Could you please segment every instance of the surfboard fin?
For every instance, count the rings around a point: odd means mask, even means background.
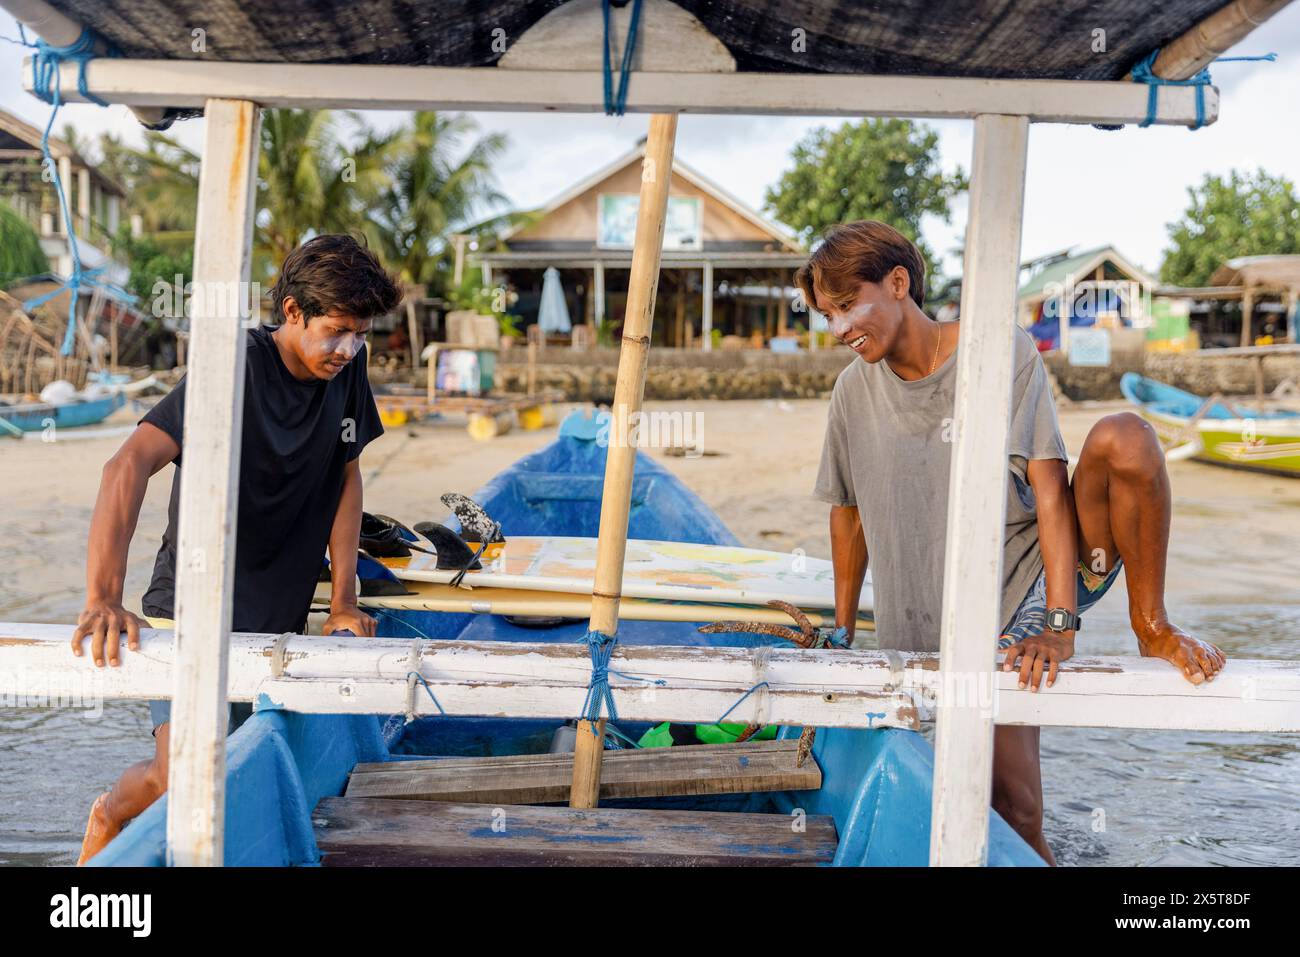
[[[443,525],[432,522],[422,522],[415,525],[415,530],[433,545],[437,558],[436,568],[440,569],[479,570],[483,567],[476,556],[475,550],[455,532]]]
[[[460,493],[450,492],[441,495],[440,500],[444,505],[452,510],[462,527],[462,536],[464,541],[469,542],[493,544],[506,541],[501,533],[500,523],[494,521],[480,505],[472,499]]]

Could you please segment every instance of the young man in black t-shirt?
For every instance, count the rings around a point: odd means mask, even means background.
[[[302,633],[327,547],[331,563],[332,605],[322,632],[347,631],[373,637],[376,623],[356,606],[355,575],[362,507],[361,451],[383,432],[366,373],[365,339],[374,318],[393,310],[401,292],[371,252],[346,235],[322,235],[303,244],[287,256],[271,296],[278,326],[253,328],[247,335],[232,625],[234,631]],[[169,463],[176,464],[166,528],[142,609],[149,618],[170,619],[173,615],[185,380],[153,408],[105,467],[89,533],[87,565],[87,600],[71,644],[78,657],[87,634],[95,665],[120,665],[120,632],[126,631],[129,649],[138,650],[140,619],[122,606],[122,594],[128,549],[149,479]],[[127,769],[113,789],[95,800],[78,864],[92,856],[167,789],[170,701],[151,702],[156,756]],[[231,719],[248,716],[244,705]]]

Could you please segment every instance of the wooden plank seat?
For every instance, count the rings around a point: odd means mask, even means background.
[[[811,754],[802,767],[796,767],[797,740],[770,741],[613,751],[603,754],[599,799],[636,798],[819,789],[822,779],[820,768]],[[538,804],[568,802],[573,771],[573,753],[563,753],[387,762],[356,765],[345,792],[348,798],[377,798],[500,804]]]
[[[780,814],[516,806],[344,797],[323,798],[313,813],[313,826],[324,866],[807,866],[831,863],[838,839],[830,816],[807,816],[802,829],[795,829],[791,816]]]

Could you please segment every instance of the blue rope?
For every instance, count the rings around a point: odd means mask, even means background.
[[[747,691],[729,708],[718,718],[714,725],[719,725],[741,704],[751,695],[761,688],[771,688],[767,681],[757,683]]]
[[[668,683],[663,679],[649,679],[617,671],[610,671],[609,664],[618,638],[599,631],[589,630],[580,641],[588,645],[591,657],[592,670],[587,693],[581,711],[583,718],[592,725],[592,735],[596,734],[595,725],[601,717],[603,710],[611,723],[618,720],[617,709],[608,680],[610,673],[625,679],[663,686]],[[615,740],[610,743],[616,749],[622,748]]]
[[[424,677],[418,672],[413,670],[407,673],[408,680],[414,677],[417,682],[422,685],[442,716],[446,716],[447,713],[438,700]]]
[[[1158,107],[1158,91],[1161,86],[1194,87],[1196,91],[1196,121],[1191,130],[1203,127],[1205,118],[1204,89],[1212,83],[1208,66],[1189,79],[1175,80],[1159,77],[1154,74],[1152,68],[1160,52],[1158,47],[1135,66],[1132,72],[1133,81],[1148,84],[1148,102],[1146,118],[1138,125],[1144,128],[1152,125],[1157,117]],[[1276,53],[1270,53],[1265,55],[1216,58],[1213,62],[1255,61],[1276,61]]]
[[[835,628],[833,632],[826,636],[826,640],[827,644],[842,648],[846,648],[850,647],[850,642],[848,636],[848,630],[846,626],[840,626]]]
[[[95,56],[95,37],[87,27],[71,45],[55,46],[39,39],[34,43],[28,41],[25,31],[20,24],[21,43],[36,51],[32,59],[33,75],[33,93],[53,107],[41,141],[42,163],[54,184],[63,220],[67,228],[72,270],[70,277],[54,290],[23,302],[23,309],[29,312],[68,289],[70,296],[68,324],[59,354],[66,356],[73,352],[79,292],[83,287],[100,286],[134,301],[134,297],[114,285],[103,282],[98,278],[103,268],[85,269],[82,264],[75,228],[63,183],[49,147],[49,138],[61,105],[60,68],[63,62],[78,63],[78,91],[84,99],[107,108],[108,103],[91,93],[87,86],[85,71],[86,63]]]
[[[630,80],[631,64],[636,43],[642,0],[632,0],[633,7],[626,41],[621,62],[619,84],[616,96],[614,88],[610,53],[611,45],[611,0],[603,0],[602,7],[604,26],[603,59],[604,99],[605,111],[607,115],[624,115]]]
[[[401,624],[415,633],[415,635],[421,638],[432,640],[432,636],[426,634],[409,622],[392,614],[381,612],[380,615],[384,620],[394,622]]]
[[[620,731],[611,724],[607,724],[606,729],[607,740],[605,741],[606,749],[615,750],[623,750],[622,746],[617,741],[611,740],[607,738],[617,738],[628,744],[633,749],[641,749],[642,746],[635,740]]]

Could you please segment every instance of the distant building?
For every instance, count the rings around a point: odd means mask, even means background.
[[[0,109],[0,196],[36,230],[53,273],[65,279],[72,274],[72,259],[66,223],[53,186],[42,177],[41,130]],[[122,214],[123,188],[90,164],[66,142],[52,135],[48,145],[57,165],[77,237],[79,254],[84,268],[104,267],[103,278],[117,285],[126,285],[130,269],[111,258],[110,239],[116,234]]]
[[[1300,255],[1259,255],[1230,259],[1214,271],[1209,285],[1202,287],[1158,286],[1153,292],[1155,304],[1168,304],[1170,310],[1186,315],[1195,347],[1218,348],[1296,342],[1297,302],[1300,298]]]
[[[653,333],[655,345],[711,348],[716,337],[726,345],[763,342],[809,326],[809,314],[796,306],[792,272],[807,261],[807,254],[789,230],[758,213],[679,161],[674,159]],[[506,284],[519,296],[510,311],[523,316],[525,326],[536,323],[546,269],[557,268],[573,324],[617,328],[623,321],[645,150],[644,142],[594,175],[572,185],[543,208],[532,221],[501,236],[501,249],[468,254],[484,269],[485,285]]]
[[[1073,328],[1098,326],[1116,328],[1149,328],[1154,320],[1149,309],[1150,296],[1157,280],[1121,254],[1113,246],[1107,245],[1075,253],[1065,250],[1022,264],[1022,283],[1018,292],[1019,322],[1039,341],[1041,350],[1068,349],[1069,332]]]

